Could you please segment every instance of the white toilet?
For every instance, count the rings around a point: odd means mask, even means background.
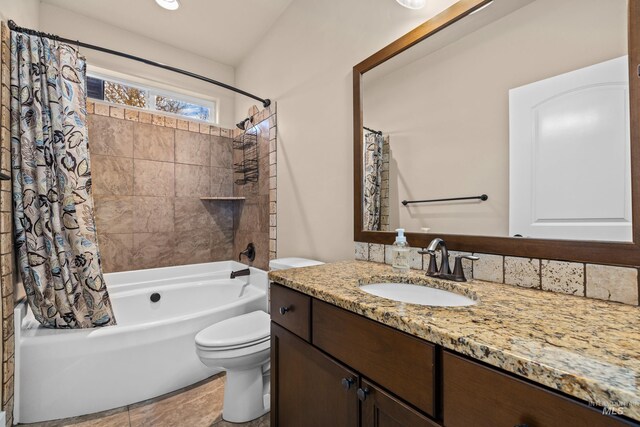
[[[270,315],[262,311],[255,311],[219,322],[200,331],[195,337],[196,351],[202,363],[210,367],[219,368],[226,370],[226,383],[224,392],[223,419],[234,423],[248,422],[261,416],[270,411]],[[272,270],[319,265],[323,262],[299,258],[284,258],[271,261],[269,265]]]

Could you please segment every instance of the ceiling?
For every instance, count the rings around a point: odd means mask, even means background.
[[[41,2],[60,7],[123,29],[135,33],[142,35],[215,61],[234,66],[238,65],[251,49],[270,28],[292,0],[180,0],[181,7],[176,11],[171,12],[161,8],[152,0],[41,0]]]

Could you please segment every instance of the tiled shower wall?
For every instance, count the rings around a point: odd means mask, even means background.
[[[88,123],[94,202],[99,246],[105,272],[124,271],[231,259],[233,255],[233,202],[204,200],[199,198],[214,196],[233,196],[233,183],[231,131],[215,127],[107,105],[90,103]]]
[[[2,299],[2,369],[1,378],[2,382],[1,401],[2,411],[6,411],[6,426],[13,426],[14,384],[14,316],[13,312],[14,302],[14,273],[12,227],[12,202],[10,181],[2,181],[0,195],[0,269],[1,283],[0,292]],[[1,37],[0,72],[1,90],[0,101],[1,105],[0,118],[0,168],[3,174],[10,175],[10,167],[11,161],[10,150],[10,71],[9,30],[5,23],[1,23]]]
[[[234,184],[233,163],[240,161],[241,151],[232,149],[232,138],[240,136],[240,131],[216,127],[104,104],[89,102],[89,143],[91,159],[94,203],[100,251],[105,272],[122,271],[235,259],[250,241],[256,245],[257,254],[254,266],[267,270],[269,259],[276,256],[276,204],[276,119],[275,104],[261,111],[254,107],[252,118],[258,129],[259,181],[243,185]],[[200,198],[221,196],[246,197],[241,201],[204,200]]]
[[[256,259],[254,265],[259,268],[267,269],[269,260],[276,258],[276,170],[277,128],[275,104],[251,116],[258,131],[258,150],[259,180],[242,185],[234,184],[234,195],[246,198],[243,203],[237,203],[235,207],[236,229],[234,241],[234,255],[244,250],[249,242],[253,242],[257,249]],[[240,162],[242,154],[241,150],[234,150],[234,162]]]
[[[474,262],[463,260],[466,277],[510,285],[618,302],[633,305],[639,305],[639,284],[638,268],[633,268],[530,258],[514,257],[492,254],[473,253],[481,259]],[[388,245],[355,242],[355,259],[391,264],[392,246]],[[429,258],[418,253],[419,248],[411,248],[410,253],[411,269],[427,270]],[[459,252],[449,251],[451,263],[454,258]]]

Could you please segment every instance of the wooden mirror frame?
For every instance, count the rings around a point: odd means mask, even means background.
[[[628,11],[629,88],[632,198],[632,214],[633,242],[611,242],[521,238],[429,233],[406,233],[412,247],[426,247],[434,237],[443,238],[451,250],[534,258],[629,266],[640,266],[640,140],[640,47],[640,0],[629,0]],[[392,245],[395,236],[394,232],[363,230],[363,214],[362,191],[363,173],[362,162],[363,144],[362,75],[374,68],[491,2],[491,0],[461,0],[450,7],[356,65],[353,70],[354,174],[354,241]]]

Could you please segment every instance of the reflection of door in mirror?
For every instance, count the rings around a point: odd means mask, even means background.
[[[582,91],[582,98],[563,97],[544,104],[537,114],[560,110],[560,115],[609,114],[610,119],[586,137],[587,127],[576,125],[566,131],[572,135],[555,144],[560,135],[547,135],[535,148],[549,150],[540,157],[535,151],[522,149],[523,160],[545,172],[529,178],[533,194],[518,189],[518,195],[534,201],[527,205],[512,199],[518,167],[510,164],[511,128],[510,93],[516,93],[516,88],[528,87],[542,97],[540,82],[559,79],[568,74],[570,83],[575,85],[578,73],[628,54],[627,35],[627,0],[494,0],[489,6],[467,16],[363,74],[361,88],[363,124],[372,129],[381,130],[389,142],[388,192],[380,192],[380,206],[388,204],[388,229],[404,228],[409,232],[420,232],[430,228],[430,233],[508,237],[515,234],[550,239],[630,241],[629,123],[628,118],[628,91],[605,94],[602,85],[592,91]],[[486,201],[476,199],[403,204],[403,200],[415,201],[478,196],[489,195]],[[514,214],[533,226],[512,228],[519,219]],[[363,230],[383,230],[369,227],[365,208]],[[517,203],[525,213],[511,209]],[[530,127],[523,137],[531,137]],[[549,95],[531,103],[554,97]],[[618,73],[625,74],[622,63]]]
[[[631,210],[628,69],[628,57],[624,56],[510,90],[510,236],[586,240],[632,241]]]

